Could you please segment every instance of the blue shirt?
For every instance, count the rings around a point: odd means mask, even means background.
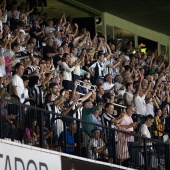
[[[68,129],[66,129],[66,133],[64,132],[65,131],[61,132],[61,141],[64,141],[65,144],[65,141],[67,146],[68,145],[74,145],[75,142],[74,135],[71,135]],[[75,148],[74,147],[70,148],[66,148],[66,152],[65,149],[65,147],[63,147],[61,148],[63,153],[75,152],[73,151],[75,151]],[[66,141],[65,140],[65,133],[66,135]]]

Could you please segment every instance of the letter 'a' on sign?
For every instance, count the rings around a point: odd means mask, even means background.
[[[11,165],[10,160],[8,154],[6,157],[5,170],[12,170],[11,167]]]
[[[25,170],[24,164],[22,160],[23,159],[17,158],[15,158],[15,170],[19,170],[17,168],[18,163],[17,165],[17,162],[21,164],[22,164],[23,170]]]

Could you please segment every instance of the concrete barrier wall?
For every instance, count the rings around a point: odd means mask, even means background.
[[[122,170],[127,169],[131,170],[128,168],[116,165],[103,162],[96,161],[88,159],[70,155],[61,153],[59,152],[43,149],[10,141],[2,140],[1,138],[0,143],[0,169],[3,170],[81,170],[93,169],[102,170]]]

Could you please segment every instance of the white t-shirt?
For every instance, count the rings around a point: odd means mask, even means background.
[[[0,69],[1,77],[2,77],[6,75],[5,63],[5,59],[4,56],[1,56],[3,60],[3,62],[1,66],[0,65]]]
[[[141,135],[142,137],[142,135],[146,135],[147,138],[151,138],[151,136],[150,131],[149,131],[147,126],[144,124],[142,124],[139,130],[139,131]],[[151,146],[152,145],[152,141],[151,143],[148,139],[146,142],[147,146]],[[142,138],[141,140],[140,138],[140,142],[142,146],[144,145],[143,142]],[[153,148],[152,147],[148,147],[147,150],[152,150]]]
[[[118,91],[123,85],[121,83],[117,82],[115,82],[115,87]]]
[[[53,33],[56,29],[53,27],[46,27],[45,29],[45,33],[48,34],[49,33]]]
[[[141,96],[143,97],[137,96],[135,97],[134,101],[136,109],[136,113],[139,115],[141,115],[145,116],[146,114],[146,106],[145,99],[145,95]]]
[[[67,63],[63,62],[62,63],[62,67],[64,71],[63,72],[63,80],[73,81],[72,80],[72,72],[75,68],[75,66],[74,66],[71,68],[69,67]]]
[[[24,93],[24,98],[29,98],[28,90],[29,89],[25,88]],[[29,105],[30,105],[30,102],[27,102],[24,104]]]
[[[102,85],[104,86],[104,90],[109,90],[115,85],[113,83],[109,84],[111,83],[106,82]]]
[[[73,72],[74,74],[80,76],[80,66],[77,66]],[[71,58],[71,63],[69,64],[73,65],[73,63],[75,63],[78,58],[73,56]]]
[[[133,102],[133,96],[134,98],[133,93],[129,92],[125,92],[124,96],[125,95],[124,101],[125,99],[125,103],[129,102]]]
[[[20,102],[23,103],[25,101],[24,92],[24,85],[23,81],[19,76],[15,74],[12,79],[12,86],[16,86],[17,88],[18,97],[20,98]]]
[[[3,77],[3,74],[1,68],[0,71],[0,77]]]
[[[153,102],[149,102],[151,103],[146,104],[146,116],[150,114],[154,117],[155,117],[154,108]]]
[[[141,134],[142,135],[143,134],[144,136],[145,134],[147,138],[151,138],[151,136],[147,126],[144,124],[142,124],[139,131]]]

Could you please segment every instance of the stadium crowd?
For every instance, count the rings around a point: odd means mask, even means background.
[[[164,132],[170,133],[169,105],[170,99],[170,65],[165,56],[158,56],[155,51],[147,50],[146,53],[141,52],[141,45],[138,49],[134,48],[132,43],[121,40],[108,40],[106,35],[100,36],[96,33],[93,38],[87,28],[79,28],[78,23],[72,23],[72,17],[66,17],[64,13],[58,18],[49,19],[47,14],[37,10],[37,8],[29,9],[27,3],[22,3],[18,6],[14,3],[8,11],[6,9],[6,3],[2,0],[0,11],[0,97],[7,99],[14,99],[18,102],[55,112],[59,115],[64,115],[116,129],[137,133],[145,137],[151,138],[152,135],[155,139],[163,141]],[[50,148],[49,141],[51,137],[53,141],[53,150],[56,143],[56,150],[60,150],[67,153],[76,154],[76,149],[77,145],[74,135],[77,130],[77,126],[75,122],[70,121],[66,122],[68,128],[64,131],[62,119],[57,119],[49,114],[44,116],[44,143],[46,148]],[[88,158],[97,159],[102,155],[107,158],[109,162],[113,162],[113,155],[111,134],[104,130],[102,126],[94,126],[82,124],[81,131],[83,140],[86,139],[86,146]],[[17,135],[16,126],[12,123],[18,115],[13,114],[7,108],[8,102],[2,101],[1,107],[3,138],[8,138],[15,139]],[[23,137],[26,143],[36,146],[39,144],[39,138],[38,115],[33,115],[25,128]],[[135,139],[131,136],[126,137],[128,152],[125,156],[121,147],[125,147],[123,134],[119,132],[116,136],[117,146],[117,157],[120,161],[128,158],[133,159],[132,147]],[[117,109],[115,104],[122,105],[121,109]],[[65,141],[65,134],[67,138]]]

